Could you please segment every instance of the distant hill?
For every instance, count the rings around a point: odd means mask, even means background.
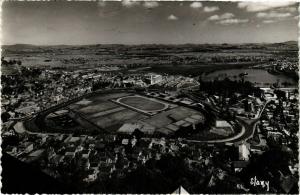
[[[28,49],[35,49],[38,47],[50,47],[54,48],[63,47],[109,47],[117,47],[136,46],[150,46],[154,47],[173,46],[179,46],[177,47],[183,46],[187,47],[204,46],[212,46],[212,45],[216,46],[221,45],[225,46],[236,45],[296,45],[299,43],[296,41],[285,41],[287,42],[271,43],[251,43],[233,44],[225,43],[215,44],[217,43],[209,44],[211,43],[195,44],[190,43],[182,44],[135,44],[131,45],[117,44],[98,44],[78,45],[68,45],[64,44],[54,45],[42,45],[24,44],[4,45],[1,46],[5,49],[13,49],[17,50]]]
[[[287,44],[291,45],[298,44],[298,42],[296,41],[285,41],[287,42],[282,42],[283,44]]]
[[[285,41],[287,42],[273,43],[269,45],[289,45],[293,46],[298,44],[298,42],[296,41]]]
[[[3,48],[8,49],[14,49],[18,50],[27,49],[39,47],[40,46],[29,44],[16,44],[12,45],[2,45]]]

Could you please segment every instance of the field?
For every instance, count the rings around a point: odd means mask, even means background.
[[[2,57],[9,59],[21,60],[23,66],[35,66],[39,67],[44,66],[66,68],[66,69],[75,67],[83,69],[90,68],[100,68],[109,64],[112,70],[134,70],[147,67],[146,71],[150,71],[168,73],[172,74],[197,75],[204,72],[232,68],[245,68],[254,66],[267,62],[272,59],[291,57],[298,60],[298,47],[297,42],[285,42],[287,43],[265,44],[204,44],[200,45],[196,44],[174,45],[93,45],[71,46],[62,45],[54,46],[40,46],[19,44],[17,45],[3,45]],[[245,59],[250,57],[254,57],[249,60],[236,62],[235,60],[231,61],[227,59],[234,58]],[[213,60],[217,57],[217,61]]]
[[[141,123],[156,130],[167,134],[169,131],[165,127],[170,124],[196,114],[198,115],[202,115],[202,113],[192,109],[147,97],[140,95],[124,92],[126,93],[116,92],[118,93],[98,94],[74,103],[62,109],[68,109],[70,112],[78,114],[74,114],[67,113],[74,121],[81,125],[83,129],[88,129],[87,123],[91,123],[106,131],[114,133],[125,123]],[[74,130],[79,128],[72,127]]]
[[[197,111],[185,107],[179,106],[177,107],[161,113],[152,117],[143,120],[143,121],[158,128],[162,128],[173,122],[181,120],[191,115],[198,114],[202,114]]]
[[[133,95],[135,96],[128,96],[117,99],[116,102],[122,105],[138,111],[141,112],[149,114],[155,114],[155,113],[163,110],[168,108],[168,104],[151,99],[141,96]]]
[[[129,122],[133,119],[140,119],[146,117],[140,113],[127,108],[111,101],[111,100],[122,97],[132,95],[129,93],[112,93],[110,94],[103,94],[91,97],[92,98],[85,99],[69,106],[70,109],[74,110],[84,116],[87,120],[92,122],[101,128],[106,130],[113,131],[117,130],[125,121]],[[87,104],[82,104],[81,101],[88,102]]]

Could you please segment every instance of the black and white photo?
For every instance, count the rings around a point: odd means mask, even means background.
[[[1,193],[24,193],[130,194],[299,194],[299,174],[298,143],[299,129],[298,52],[299,4],[295,1],[139,1],[122,0],[118,1],[3,1],[1,15],[1,162]]]

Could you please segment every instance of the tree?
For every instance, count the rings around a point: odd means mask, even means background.
[[[5,112],[1,114],[1,119],[4,124],[6,122],[10,119],[11,115],[7,112]]]

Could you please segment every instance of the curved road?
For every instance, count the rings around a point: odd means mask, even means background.
[[[232,137],[222,139],[210,140],[204,141],[194,140],[190,140],[186,139],[185,141],[189,142],[198,143],[213,143],[211,144],[218,143],[227,143],[231,144],[239,142],[247,141],[249,139],[253,137],[256,127],[257,123],[258,123],[262,113],[269,102],[268,100],[264,105],[258,117],[254,119],[250,119],[242,117],[237,118],[237,122],[241,125],[242,125],[242,131]]]

